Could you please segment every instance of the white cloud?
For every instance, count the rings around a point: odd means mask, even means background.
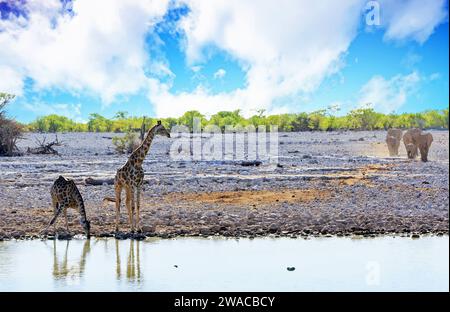
[[[388,40],[400,40],[413,39],[420,43],[424,43],[434,31],[437,26],[446,21],[448,14],[446,4],[447,0],[398,0],[394,1],[388,0],[379,0],[381,13],[381,23],[386,29],[384,38]]]
[[[0,63],[0,92],[4,92],[12,94],[19,96],[23,94],[23,88],[24,84],[22,75],[11,67],[2,65]]]
[[[364,107],[368,106],[372,107],[377,111],[385,113],[390,113],[399,109],[416,90],[421,78],[417,72],[413,72],[408,75],[397,75],[389,79],[388,80],[381,76],[374,76],[362,87],[359,93],[359,98],[358,102],[360,107]]]
[[[85,122],[81,116],[81,103],[70,104],[64,103],[48,104],[41,102],[34,102],[32,103],[25,103],[23,106],[24,108],[41,116],[53,114],[61,115],[69,118],[77,122]]]
[[[62,5],[60,0],[48,1],[25,1],[21,9],[27,11],[28,18],[10,16],[9,20],[0,20],[0,66],[7,66],[15,72],[11,77],[32,78],[37,89],[43,89],[55,87],[73,91],[85,91],[101,96],[104,102],[111,102],[117,94],[134,93],[147,84],[144,72],[144,67],[150,59],[144,48],[145,35],[167,10],[168,0],[149,1],[133,0],[129,1],[115,0],[106,2],[101,0],[78,0],[73,3],[74,17],[67,14],[61,14]],[[11,86],[19,86],[15,81]]]
[[[226,70],[225,70],[222,68],[218,70],[214,73],[214,76],[213,74],[214,79],[219,79],[223,78],[226,74]]]
[[[439,80],[441,78],[441,74],[438,72],[434,72],[436,73],[433,73],[427,78],[431,81]]]
[[[336,72],[341,68],[343,55],[356,35],[362,4],[362,0],[354,0],[343,2],[330,1],[320,2],[285,0],[277,1],[276,6],[272,0],[260,0],[256,6],[254,1],[246,0],[225,0],[209,1],[185,0],[191,10],[188,16],[182,19],[180,27],[186,36],[186,52],[188,60],[191,64],[201,64],[207,61],[202,50],[207,46],[212,45],[226,52],[238,61],[246,75],[246,86],[227,93],[213,94],[202,86],[190,93],[174,94],[170,92],[171,84],[162,84],[152,80],[149,98],[155,106],[157,115],[164,116],[179,114],[191,108],[213,113],[219,110],[241,108],[245,116],[254,113],[256,109],[263,108],[274,111],[276,106],[272,104],[277,100],[276,111],[285,111],[287,105],[283,99],[290,99],[297,94],[314,91],[326,76]]]
[[[403,66],[410,70],[414,69],[418,63],[419,64],[422,60],[422,56],[418,54],[411,51],[410,50],[402,60],[401,62]]]
[[[241,109],[244,115],[250,115],[260,108],[265,108],[269,113],[301,110],[303,96],[317,90],[324,78],[338,72],[344,65],[344,58],[351,42],[356,37],[358,26],[366,1],[361,0],[347,1],[322,1],[280,0],[275,6],[272,0],[260,0],[257,6],[252,0],[219,0],[213,1],[191,0],[179,0],[189,5],[191,13],[181,21],[179,27],[186,35],[185,47],[188,61],[191,65],[206,63],[208,59],[204,52],[206,47],[214,46],[230,55],[240,64],[246,76],[245,86],[228,93],[213,93],[201,85],[191,93],[172,93],[170,84],[160,84],[153,80],[149,97],[155,108],[158,115],[165,116],[179,114],[186,110],[195,109],[211,113],[226,109]],[[441,23],[446,15],[446,10],[442,0],[431,0],[426,9],[418,5],[418,0],[381,1],[381,10],[385,19],[385,38],[392,40],[416,40],[422,43],[431,35],[435,27]]]
[[[253,114],[258,109],[264,108],[270,113],[300,110],[306,98],[319,87],[324,78],[339,72],[343,65],[349,46],[356,36],[362,17],[361,13],[367,1],[363,0],[336,1],[332,0],[311,1],[307,0],[258,0],[256,5],[255,0],[172,0],[177,5],[184,2],[191,10],[176,26],[186,35],[183,40],[187,61],[199,86],[191,92],[178,93],[171,90],[174,74],[163,58],[152,58],[145,47],[145,37],[168,10],[170,0],[111,0],[107,2],[100,0],[78,0],[73,3],[74,15],[62,14],[62,5],[60,0],[37,1],[31,0],[22,3],[22,9],[27,11],[27,18],[13,16],[0,22],[0,89],[20,95],[23,91],[25,78],[32,78],[34,88],[41,89],[60,88],[75,93],[86,93],[100,96],[105,104],[113,101],[117,95],[145,92],[159,117],[180,115],[186,110],[197,109],[210,114],[222,110],[241,109],[245,115]],[[421,0],[405,0],[393,1],[381,0],[382,24],[386,40],[415,40],[421,43],[425,42],[437,26],[447,18],[446,0],[428,0],[426,7]],[[208,85],[201,71],[207,64],[209,55],[204,50],[210,46],[224,52],[239,64],[245,75],[245,84],[241,87],[229,92],[214,93],[203,85]],[[380,77],[373,77],[373,87],[400,83]],[[397,103],[402,102],[401,95],[393,94]],[[223,73],[215,72],[214,79],[226,74],[225,69]],[[147,71],[152,72],[152,78],[145,77]]]
[[[194,73],[196,73],[200,71],[201,71],[202,67],[203,66],[195,65],[197,66],[192,66],[191,69]]]

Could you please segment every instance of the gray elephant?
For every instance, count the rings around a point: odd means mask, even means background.
[[[421,129],[415,128],[414,129],[410,129],[406,131],[406,132],[403,136],[403,140],[407,154],[408,158],[411,159],[415,159],[418,155],[418,146],[416,142],[417,137],[421,135],[422,131]]]
[[[429,149],[433,141],[433,137],[431,133],[423,133],[419,135],[415,139],[421,155],[421,159],[424,163],[428,161],[428,155]]]
[[[387,133],[386,140],[390,156],[397,156],[400,144],[402,137],[402,130],[398,129],[389,129]]]
[[[431,133],[423,133],[421,129],[410,129],[404,134],[403,139],[408,156],[408,158],[413,159],[417,157],[420,150],[421,159],[424,163],[428,161],[428,155],[429,149],[433,141],[433,137]]]

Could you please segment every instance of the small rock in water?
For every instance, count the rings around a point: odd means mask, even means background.
[[[294,271],[295,269],[295,267],[287,267],[287,270],[290,271]]]
[[[57,239],[60,240],[71,240],[72,238],[72,236],[70,234],[66,233],[58,233],[56,236]]]
[[[174,265],[175,268],[178,268],[178,265]]]
[[[130,238],[130,235],[128,233],[118,232],[116,233],[115,233],[114,237],[117,239],[122,240]]]

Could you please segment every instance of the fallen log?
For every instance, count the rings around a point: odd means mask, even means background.
[[[243,166],[259,166],[263,163],[260,161],[256,160],[254,161],[242,161],[240,165]]]
[[[114,180],[113,178],[107,179],[94,179],[90,177],[89,177],[85,179],[85,184],[88,185],[92,185],[96,186],[101,185],[114,185]]]

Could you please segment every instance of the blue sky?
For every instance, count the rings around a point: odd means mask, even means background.
[[[0,90],[18,95],[8,108],[9,114],[26,123],[45,114],[58,113],[80,121],[86,121],[91,113],[99,113],[111,118],[118,111],[128,111],[130,115],[179,116],[186,110],[197,109],[209,115],[221,110],[239,109],[248,116],[263,108],[270,113],[310,111],[331,107],[341,114],[358,107],[369,105],[382,112],[414,112],[448,107],[449,99],[448,3],[444,0],[430,0],[425,8],[420,0],[377,1],[379,12],[362,0],[330,1],[327,7],[306,1],[290,0],[273,1],[227,0],[202,1],[194,0],[151,1],[139,0],[103,2],[98,0],[58,1],[20,1],[0,0]],[[366,15],[377,13],[381,19],[379,25],[366,25]]]

